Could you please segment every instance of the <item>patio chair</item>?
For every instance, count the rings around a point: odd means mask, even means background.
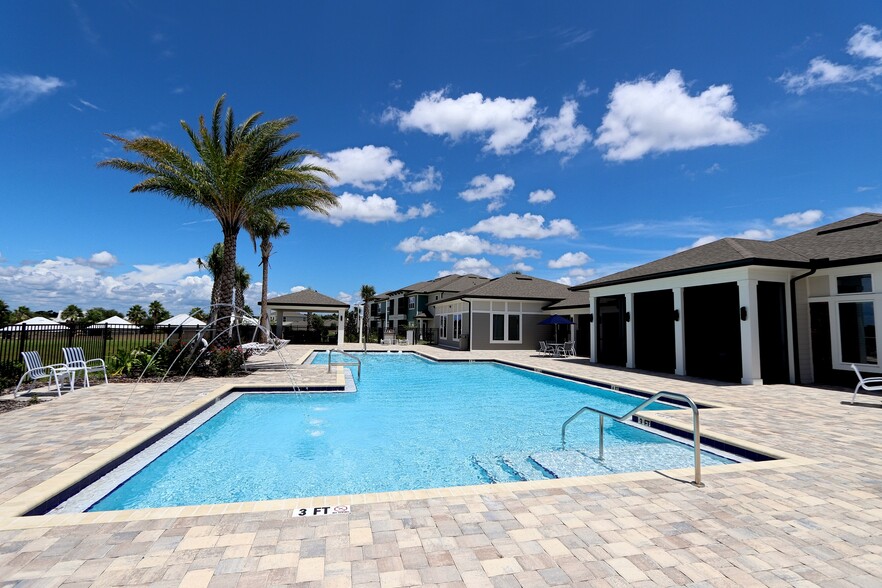
[[[576,353],[575,352],[575,341],[568,341],[564,343],[563,352],[563,357],[574,357]]]
[[[547,355],[549,354],[549,350],[546,341],[540,339],[539,343],[539,347],[538,351],[540,354]]]
[[[58,396],[61,397],[61,381],[67,379],[70,383],[70,389],[73,390],[73,373],[63,364],[55,364],[44,366],[38,351],[27,351],[21,353],[24,362],[26,367],[26,371],[21,377],[13,393],[13,397],[17,397],[20,388],[25,378],[29,378],[30,382],[28,392],[32,389],[33,383],[40,379],[47,379],[47,388],[51,393],[51,385],[54,380]]]
[[[239,345],[240,348],[245,351],[249,351],[252,355],[259,356],[265,355],[270,351],[277,349],[273,343],[250,342]]]
[[[74,377],[77,372],[82,371],[83,373],[85,387],[90,387],[88,373],[101,372],[104,374],[105,383],[108,383],[106,367],[104,360],[99,358],[86,360],[83,348],[77,347],[62,348],[63,355],[65,360],[65,365]]]
[[[858,378],[858,382],[856,386],[852,397],[851,404],[854,404],[858,391],[861,389],[868,391],[878,391],[882,390],[882,377],[874,377],[864,378],[855,364],[851,364],[852,369],[854,370]]]

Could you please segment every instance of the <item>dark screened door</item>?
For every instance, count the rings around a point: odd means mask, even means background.
[[[635,355],[635,366],[640,369],[669,373],[674,373],[676,362],[673,304],[673,290],[668,290],[634,293],[634,317]]]
[[[759,341],[760,347],[761,375],[764,384],[788,383],[790,379],[786,310],[785,287],[783,283],[759,281],[757,286]]]

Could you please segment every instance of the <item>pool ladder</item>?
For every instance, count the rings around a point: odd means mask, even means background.
[[[338,348],[333,348],[328,353],[328,371],[330,374],[331,366],[357,366],[357,377],[360,382],[361,366],[361,360],[355,356]],[[331,362],[331,354],[335,352],[341,354],[354,360],[355,363],[351,362]]]
[[[624,422],[634,415],[659,398],[666,398],[683,401],[691,408],[693,415],[693,429],[694,463],[695,472],[693,484],[697,487],[704,487],[701,478],[701,462],[699,412],[695,403],[686,395],[679,393],[661,391],[648,398],[639,405],[621,416],[612,414],[589,406],[584,406],[565,421],[561,429],[561,448],[565,451],[566,431],[569,424],[585,412],[592,412],[599,415],[599,459],[604,460],[604,417],[610,417],[620,422]]]

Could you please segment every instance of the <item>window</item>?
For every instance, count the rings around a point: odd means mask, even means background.
[[[492,314],[492,341],[505,341],[505,315],[501,314]]]
[[[415,307],[415,297],[409,297],[408,300],[408,309],[413,310]]]
[[[447,339],[447,316],[443,314],[440,318],[440,333],[439,337],[443,339]]]
[[[845,276],[837,277],[837,294],[847,294],[872,292],[872,284],[871,275],[865,274],[863,275]]]
[[[874,308],[872,302],[846,302],[839,305],[840,338],[843,363],[878,364],[876,344]]]
[[[461,338],[462,332],[462,314],[458,314],[453,316],[453,334],[452,338],[457,340]]]
[[[508,339],[512,341],[516,341],[520,340],[520,334],[519,330],[520,324],[520,315],[510,314],[508,317]]]

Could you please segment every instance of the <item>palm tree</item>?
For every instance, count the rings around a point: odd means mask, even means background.
[[[203,309],[199,307],[193,307],[189,313],[190,316],[199,320],[203,320],[204,321],[207,317]]]
[[[209,254],[205,259],[197,258],[197,266],[201,269],[206,269],[213,279],[212,296],[211,304],[213,308],[218,303],[219,289],[219,278],[222,267],[222,263],[224,255],[224,247],[223,243],[216,243]],[[243,266],[236,264],[235,301],[236,308],[240,309],[244,309],[244,292],[250,284],[251,277]]]
[[[250,285],[251,279],[251,275],[247,272],[243,266],[237,264],[235,276],[235,312],[237,316],[245,309],[245,292]]]
[[[0,299],[0,327],[6,326],[10,322],[11,314],[12,314],[9,307],[6,302]]]
[[[33,315],[33,313],[29,307],[25,306],[18,306],[12,313],[10,320],[15,323],[31,318]]]
[[[361,286],[360,294],[363,302],[363,320],[364,326],[363,328],[364,340],[367,341],[369,337],[369,323],[370,309],[369,302],[376,294],[375,288],[371,285],[366,284]]]
[[[61,318],[66,321],[75,321],[81,319],[83,316],[83,312],[81,308],[75,305],[71,304],[66,307],[61,313]]]
[[[262,276],[261,307],[259,324],[269,330],[269,318],[267,306],[268,292],[268,281],[269,259],[272,253],[273,247],[272,239],[276,239],[289,234],[291,226],[286,220],[280,218],[270,211],[266,211],[249,219],[245,226],[250,235],[255,252],[258,250],[258,238],[260,242],[259,246],[261,255]],[[265,340],[266,332],[261,332],[261,341]]]
[[[141,305],[135,304],[128,311],[126,316],[129,321],[137,325],[141,324],[147,319],[147,314]]]
[[[148,307],[148,313],[154,324],[162,321],[170,317],[170,314],[159,300],[153,300]]]
[[[106,135],[126,150],[141,157],[141,161],[113,158],[102,161],[97,165],[131,172],[146,177],[132,188],[131,192],[155,192],[210,211],[218,221],[223,232],[224,254],[219,280],[218,304],[232,304],[235,281],[237,237],[244,223],[258,211],[303,208],[323,214],[338,204],[337,197],[329,191],[326,179],[336,177],[329,169],[302,162],[306,156],[319,157],[318,153],[310,150],[290,148],[289,144],[300,135],[286,131],[297,119],[289,116],[259,123],[262,113],[254,113],[239,125],[235,125],[233,111],[229,107],[223,115],[225,94],[216,101],[210,124],[206,125],[205,117],[200,115],[198,131],[182,120],[181,125],[187,134],[198,157],[193,159],[181,149],[166,141],[153,137],[126,138],[110,134]]]

